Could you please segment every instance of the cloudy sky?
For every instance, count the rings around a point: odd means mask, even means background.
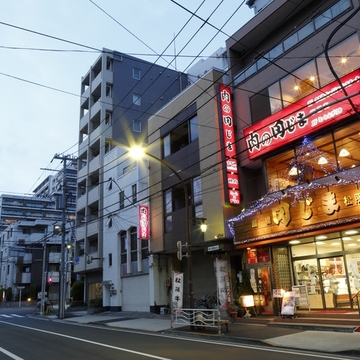
[[[0,23],[0,115],[1,119],[0,142],[0,193],[21,195],[31,193],[52,171],[43,169],[61,169],[59,160],[52,160],[56,153],[77,155],[78,130],[81,78],[99,56],[99,50],[106,48],[126,53],[154,62],[165,50],[166,60],[156,61],[165,67],[172,59],[175,52],[179,55],[176,59],[177,70],[184,71],[202,57],[210,56],[220,47],[225,47],[225,41],[253,16],[253,10],[249,9],[244,0],[138,0],[134,1],[116,0],[19,0],[11,1],[1,0]],[[208,23],[204,23],[201,19],[208,19]]]

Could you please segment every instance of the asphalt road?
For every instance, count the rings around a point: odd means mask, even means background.
[[[8,309],[0,308],[0,360],[62,360],[66,359],[107,360],[124,359],[128,360],[149,359],[159,359],[186,360],[206,358],[208,360],[231,359],[245,359],[288,360],[291,356],[291,360],[309,359],[313,357],[327,359],[346,359],[343,357],[317,353],[315,354],[294,350],[288,350],[221,342],[214,337],[214,341],[176,337],[154,333],[145,333],[115,329],[102,326],[82,325],[56,320],[49,320],[37,317],[27,316],[32,313],[27,309],[8,308]]]

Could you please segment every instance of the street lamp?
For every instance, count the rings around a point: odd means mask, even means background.
[[[178,179],[183,187],[185,199],[186,233],[187,258],[188,262],[188,276],[189,296],[190,308],[194,307],[193,290],[192,262],[191,245],[190,227],[189,204],[189,194],[188,189],[184,181],[177,171],[169,164],[161,159],[155,156],[144,151],[143,147],[138,146],[130,148],[129,153],[133,158],[139,159],[147,156],[157,161],[169,169]]]

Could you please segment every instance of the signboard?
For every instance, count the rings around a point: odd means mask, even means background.
[[[237,164],[235,131],[232,110],[232,105],[230,88],[223,85],[219,85],[220,97],[220,106],[221,126],[223,133],[223,145],[225,156],[227,189],[229,202],[233,205],[240,205],[240,188]]]
[[[227,282],[229,281],[228,277],[229,267],[228,262],[227,260],[223,260],[216,258],[215,261],[216,276],[217,284],[218,299],[220,307],[220,309],[224,310],[227,308],[228,296],[228,286]]]
[[[282,304],[281,315],[284,316],[293,316],[295,311],[295,292],[291,291],[287,291],[285,292],[284,292]]]
[[[295,293],[295,300],[296,306],[303,307],[309,307],[309,311],[310,309],[310,304],[308,295],[307,286],[305,285],[294,285],[296,286],[292,286],[292,289]]]
[[[173,281],[174,287],[173,285],[172,300],[172,309],[181,312],[181,311],[183,307],[183,273],[181,273],[173,271]]]
[[[300,138],[311,133],[350,116],[355,113],[352,107],[337,81],[334,81],[328,85],[299,100],[293,104],[248,128],[244,130],[244,133],[249,159],[254,159],[266,153]],[[360,70],[358,69],[341,78],[341,82],[355,106],[360,103]]]
[[[141,204],[138,208],[138,212],[139,230],[139,235],[138,233],[139,239],[145,240],[149,239],[150,230],[149,221],[149,211],[148,206],[142,205]]]

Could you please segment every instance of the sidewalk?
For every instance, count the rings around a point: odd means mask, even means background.
[[[170,315],[163,315],[141,312],[106,312],[98,314],[90,315],[83,311],[69,314],[65,317],[65,321],[83,324],[97,324],[116,328],[152,332],[159,332],[165,334],[187,337],[208,339],[229,342],[234,342],[252,344],[258,344],[288,348],[360,356],[360,332],[354,332],[355,326],[334,324],[323,326],[316,324],[305,323],[277,322],[275,318],[238,319],[234,322],[228,321],[229,333],[218,335],[217,329],[207,328],[201,331],[194,331],[190,326],[176,325],[172,328]],[[360,324],[360,319],[356,324]]]

